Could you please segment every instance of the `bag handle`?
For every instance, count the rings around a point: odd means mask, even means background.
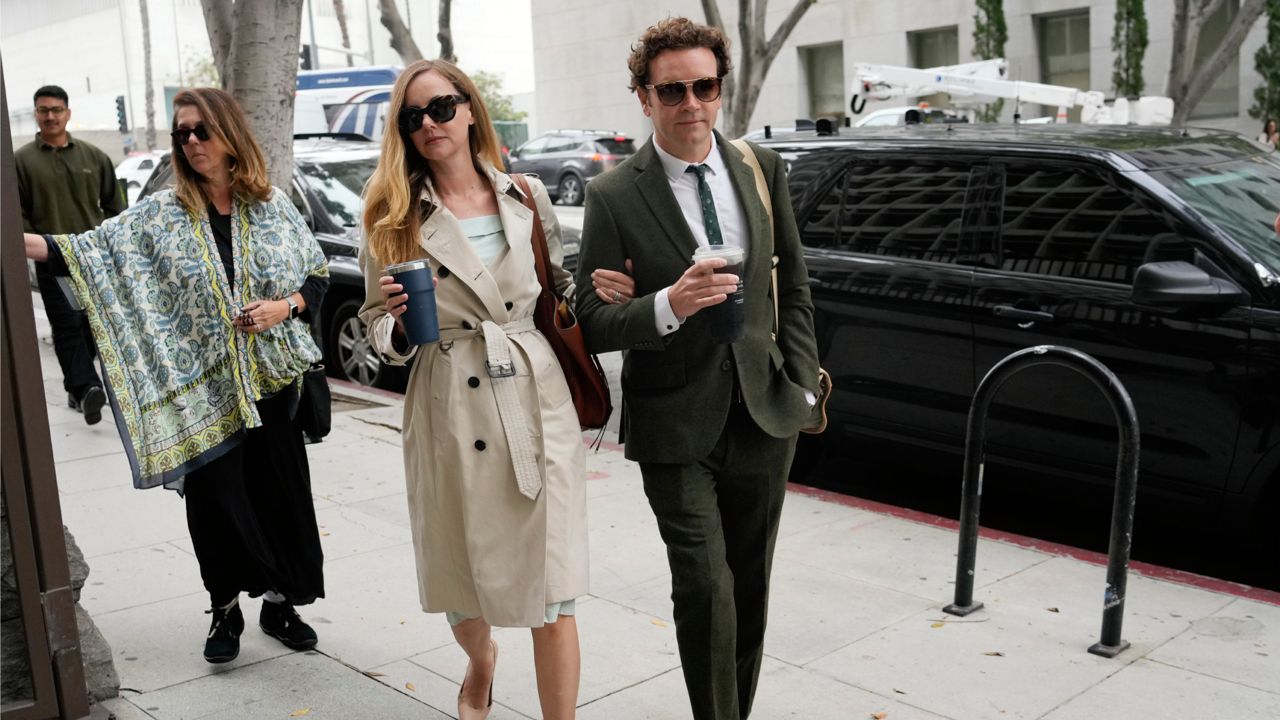
[[[774,223],[772,201],[764,174],[754,150],[745,140],[737,139],[730,142],[742,153],[745,164],[749,166],[753,172],[757,192],[765,208],[770,223],[771,283],[772,296],[774,309],[773,338],[776,342],[779,330],[779,311],[777,281],[779,259],[777,255],[773,253],[773,227]]]
[[[548,247],[545,232],[537,206],[530,186],[524,174],[513,173],[509,177],[523,192],[522,203],[533,212],[533,231],[531,237],[531,242],[533,249],[537,276],[544,290],[551,292],[554,297],[561,299],[557,292],[554,280],[551,274],[551,266]]]

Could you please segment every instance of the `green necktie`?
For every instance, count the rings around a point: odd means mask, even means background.
[[[715,246],[723,244],[720,228],[714,202],[710,188],[705,178],[708,168],[705,164],[689,165],[686,171],[697,175],[698,193],[702,211],[704,225],[709,245]]]

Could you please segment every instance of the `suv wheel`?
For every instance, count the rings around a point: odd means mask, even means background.
[[[380,359],[368,341],[365,325],[357,315],[362,304],[357,299],[348,299],[336,308],[330,320],[326,334],[327,356],[332,359],[330,366],[336,376],[366,386],[378,385],[382,368]]]
[[[561,179],[558,186],[558,198],[561,203],[565,205],[575,206],[582,204],[584,198],[583,183],[581,179],[576,175],[572,173],[566,173]]]

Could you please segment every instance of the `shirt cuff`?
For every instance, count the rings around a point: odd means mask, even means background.
[[[659,335],[664,337],[679,329],[683,322],[677,318],[671,307],[668,297],[669,287],[656,292],[654,303],[655,323]]]

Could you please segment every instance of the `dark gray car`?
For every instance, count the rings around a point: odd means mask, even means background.
[[[512,172],[529,173],[539,176],[547,187],[551,198],[566,205],[580,205],[584,201],[586,184],[602,173],[616,166],[636,152],[633,141],[621,133],[598,130],[554,130],[531,140],[510,153],[510,166]]]

